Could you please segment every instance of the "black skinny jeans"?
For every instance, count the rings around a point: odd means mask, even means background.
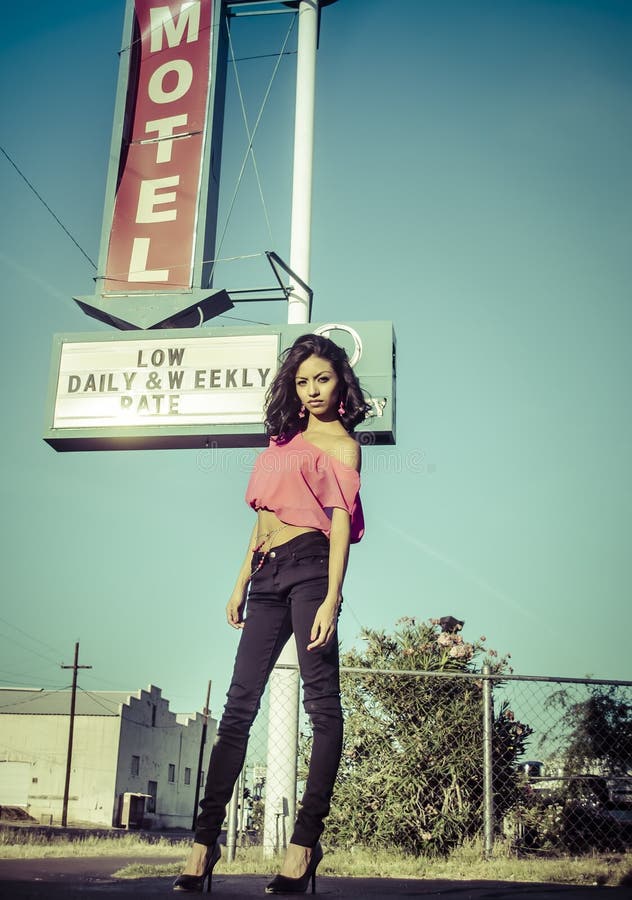
[[[248,593],[246,617],[239,644],[230,688],[210,760],[205,792],[196,826],[195,841],[210,846],[217,840],[234,784],[243,765],[251,726],[256,716],[269,675],[291,633],[295,634],[303,689],[304,707],[310,718],[313,730],[313,742],[307,781],[291,842],[306,847],[314,848],[323,830],[323,822],[328,813],[342,748],[343,724],[340,700],[338,643],[336,634],[326,647],[307,651],[311,629],[317,609],[324,599],[328,584],[329,540],[320,532],[308,532],[270,551],[261,568],[255,571],[263,553],[253,554],[253,574]]]

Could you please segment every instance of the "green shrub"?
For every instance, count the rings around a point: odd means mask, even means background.
[[[397,847],[411,854],[443,855],[481,831],[482,823],[483,781],[482,768],[483,726],[481,679],[407,674],[411,672],[476,673],[476,663],[484,654],[484,638],[469,644],[460,636],[460,622],[441,631],[440,619],[421,624],[408,617],[399,621],[393,634],[366,629],[361,633],[366,647],[343,654],[342,666],[364,668],[367,674],[342,673],[341,687],[345,717],[345,745],[327,828],[328,841],[340,846]],[[531,730],[516,720],[505,701],[493,720],[494,788],[501,814],[516,800],[520,778],[516,764]],[[491,651],[484,660],[496,674],[508,671],[507,659]],[[372,674],[371,669],[399,670],[401,674]]]

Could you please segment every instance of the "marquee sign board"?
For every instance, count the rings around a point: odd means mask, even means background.
[[[279,354],[304,332],[323,333],[346,349],[373,411],[371,417],[359,427],[364,443],[395,443],[395,343],[391,322],[360,322],[190,329],[138,332],[56,335],[54,339],[44,439],[57,450],[190,448],[263,446],[267,443],[262,422],[265,393],[277,371]]]
[[[127,0],[95,295],[75,298],[85,313],[122,329],[191,327],[233,306],[226,292],[211,290],[209,261],[214,257],[226,66],[226,22],[221,0]]]

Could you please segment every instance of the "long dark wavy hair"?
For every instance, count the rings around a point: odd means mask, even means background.
[[[330,362],[338,378],[339,384],[339,398],[343,401],[344,413],[338,417],[345,429],[350,432],[366,418],[371,408],[365,401],[358,379],[349,363],[346,351],[324,336],[313,334],[303,334],[281,354],[281,365],[267,391],[265,399],[265,425],[267,436],[275,436],[283,443],[307,426],[307,418],[299,418],[301,403],[296,392],[295,377],[299,366],[313,354]]]

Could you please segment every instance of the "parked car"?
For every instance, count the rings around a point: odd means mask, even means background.
[[[632,844],[632,808],[627,804],[620,804],[613,800],[607,778],[600,776],[589,775],[572,777],[566,785],[562,823],[563,839],[565,844],[575,852],[586,852],[592,850],[621,852]]]

